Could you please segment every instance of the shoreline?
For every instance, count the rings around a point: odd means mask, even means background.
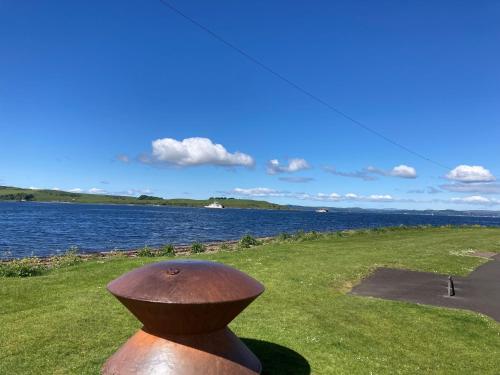
[[[203,253],[213,253],[221,251],[233,251],[237,250],[242,238],[231,240],[200,242],[195,241],[191,244],[182,244],[178,245],[165,243],[165,244],[152,246],[146,245],[142,247],[125,250],[116,249],[108,250],[85,251],[79,252],[77,248],[69,248],[66,252],[57,254],[50,255],[4,258],[0,258],[0,265],[25,259],[31,259],[47,265],[52,264],[55,260],[63,258],[69,254],[82,260],[99,259],[105,259],[115,257],[160,257],[159,252],[166,246],[172,246],[174,252],[169,256],[173,257],[193,254],[192,247],[194,243],[199,243],[204,247]],[[323,237],[332,236],[345,237],[356,234],[367,233],[381,233],[411,230],[423,230],[445,228],[467,229],[470,228],[497,228],[500,226],[491,226],[475,224],[466,224],[462,225],[421,225],[405,226],[405,225],[368,228],[342,229],[330,231],[305,231],[301,230],[291,233],[284,232],[273,236],[255,237],[249,236],[260,244],[264,244],[281,239],[285,241],[293,241],[309,235],[317,239]],[[148,256],[138,254],[146,248],[154,254]],[[221,250],[220,247],[226,247],[226,249]]]
[[[125,250],[116,249],[112,250],[102,250],[82,252],[77,251],[74,255],[83,260],[97,259],[117,257],[149,257],[139,255],[140,252],[146,248],[154,252],[158,252],[163,247],[169,245],[167,244],[157,246],[145,246],[141,248],[137,248]],[[213,241],[205,242],[197,242],[203,245],[204,249],[203,253],[214,253],[220,251],[219,247],[228,246],[228,250],[232,250],[240,244],[241,239],[236,240]],[[7,263],[24,259],[35,259],[43,264],[51,264],[54,259],[66,256],[71,250],[71,248],[64,253],[49,255],[5,258],[0,258],[0,264]],[[174,257],[180,255],[187,255],[191,254],[192,244],[188,245],[173,245],[174,253],[170,256]],[[269,236],[265,237],[251,237],[262,243],[266,243],[278,237],[279,236]],[[317,232],[323,234],[330,233],[332,232]],[[152,255],[151,257],[160,257],[160,255]]]
[[[348,207],[327,207],[330,211],[326,214],[342,214],[346,213],[353,214],[373,214],[408,215],[426,216],[449,217],[491,218],[500,218],[500,210],[457,210],[443,209],[439,210],[427,209],[394,209],[390,208],[384,209],[374,209],[366,208],[359,210],[352,210]],[[15,204],[24,203],[29,204],[33,203],[46,204],[92,205],[105,206],[124,206],[182,208],[209,209],[203,206],[191,205],[160,204],[144,203],[124,203],[102,202],[83,202],[61,201],[38,201],[34,200],[28,201],[0,200],[0,203],[10,203]],[[316,209],[321,208],[326,206],[305,206],[281,205],[277,204],[283,208],[263,207],[224,207],[224,210],[243,210],[276,211],[308,212],[315,213]]]
[[[189,205],[158,204],[146,203],[123,203],[101,202],[81,202],[59,201],[24,201],[4,200],[0,200],[0,203],[25,204],[30,204],[34,203],[39,204],[57,204],[80,205],[87,205],[110,206],[121,206],[144,207],[164,207],[169,208],[204,209],[208,209],[212,210],[212,208],[208,208],[203,206]],[[235,209],[240,210],[253,210],[276,211],[301,211],[290,207],[282,206],[287,208],[276,208],[254,207],[224,207],[223,210],[231,210]]]

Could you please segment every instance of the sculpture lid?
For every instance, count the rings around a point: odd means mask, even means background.
[[[115,296],[133,300],[170,304],[197,304],[218,303],[251,299],[255,298],[264,291],[264,286],[253,278],[238,270],[220,263],[194,260],[176,260],[153,263],[136,269],[114,280],[107,285],[107,289]]]

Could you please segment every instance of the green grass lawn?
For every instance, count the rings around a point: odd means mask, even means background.
[[[266,292],[245,310],[230,326],[262,360],[265,372],[272,374],[306,374],[310,372],[314,374],[500,374],[500,324],[477,313],[353,296],[345,293],[378,266],[386,266],[459,275],[466,275],[485,260],[464,255],[471,249],[500,252],[500,228],[432,228],[360,233],[344,237],[332,236],[313,241],[271,243],[238,251],[196,255],[191,258],[219,261],[248,273],[266,286]],[[107,283],[127,271],[162,258],[135,258],[115,257],[103,260],[90,260],[74,266],[56,269],[44,276],[25,278],[0,278],[0,374],[97,374],[104,361],[140,327],[140,323],[105,289]]]

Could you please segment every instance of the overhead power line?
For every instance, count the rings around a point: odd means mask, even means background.
[[[161,4],[168,8],[217,40],[231,49],[237,52],[246,59],[259,66],[266,71],[300,92],[346,119],[352,123],[376,136],[393,145],[417,157],[444,169],[451,169],[443,164],[428,157],[392,139],[378,131],[361,122],[344,112],[340,110],[323,99],[307,90],[262,62],[234,44],[230,42],[204,25],[200,23],[170,3],[164,0],[159,0]]]

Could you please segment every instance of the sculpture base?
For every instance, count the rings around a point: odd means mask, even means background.
[[[261,374],[261,364],[257,357],[227,328],[207,334],[185,335],[167,335],[157,336],[149,333],[142,329],[133,336],[113,355],[108,359],[102,368],[101,373],[106,375],[159,374],[165,375],[170,374],[182,375],[199,374],[213,375],[217,374],[250,375]]]

